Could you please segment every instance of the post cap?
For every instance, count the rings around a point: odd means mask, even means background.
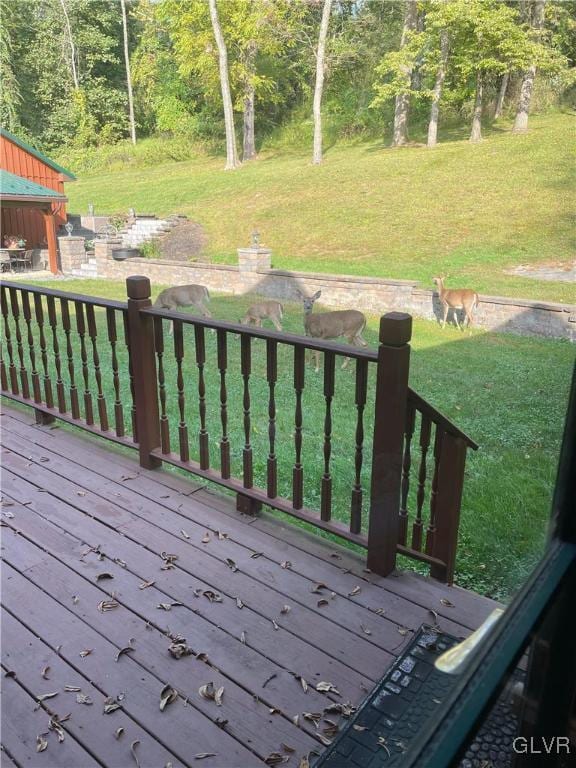
[[[391,346],[402,346],[410,341],[412,333],[412,316],[406,313],[400,312],[391,312],[381,317],[380,322],[379,340],[381,344],[385,344]]]
[[[150,298],[151,292],[151,286],[149,278],[145,276],[129,276],[126,280],[127,294],[130,299],[145,299]]]

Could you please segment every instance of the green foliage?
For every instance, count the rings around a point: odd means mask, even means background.
[[[142,243],[139,247],[142,256],[146,258],[155,259],[161,258],[161,254],[159,245],[156,240],[152,240]]]

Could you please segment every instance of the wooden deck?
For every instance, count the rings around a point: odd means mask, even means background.
[[[134,457],[96,439],[56,425],[35,426],[33,413],[2,405],[2,663],[3,669],[2,766],[149,768],[204,765],[221,768],[260,765],[274,752],[288,758],[287,766],[299,766],[302,756],[323,751],[323,722],[318,729],[303,713],[320,713],[333,702],[359,704],[410,638],[411,631],[436,618],[443,629],[463,637],[483,621],[495,604],[474,594],[405,572],[385,579],[366,572],[361,557],[264,514],[256,519],[239,516],[229,499],[166,470],[142,471]],[[180,634],[193,654],[176,659],[170,653],[171,638]],[[198,694],[207,683],[223,691],[221,705]],[[160,711],[161,693],[166,684],[178,690],[179,697]],[[106,697],[120,701],[120,709],[103,714]],[[331,683],[338,691],[316,691],[319,682]],[[51,730],[48,722],[55,714],[63,724]]]

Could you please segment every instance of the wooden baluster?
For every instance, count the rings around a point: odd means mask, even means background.
[[[3,321],[9,364],[8,368],[8,372],[10,383],[10,387],[13,394],[19,394],[19,390],[17,368],[14,362],[14,354],[11,334],[8,316],[9,314],[7,296],[7,290],[4,286],[0,286],[0,304]]]
[[[227,335],[225,330],[217,329],[217,363],[220,375],[220,412],[222,428],[222,435],[220,443],[220,453],[221,475],[223,479],[229,479],[231,474],[230,457],[230,446],[228,434],[227,397],[226,379],[227,359]]]
[[[160,407],[160,432],[162,453],[166,454],[170,454],[170,445],[169,422],[166,407],[167,400],[164,365],[163,361],[164,353],[163,319],[155,316],[154,321],[155,345],[158,367],[158,383]]]
[[[204,327],[194,325],[196,362],[198,370],[198,388],[200,424],[199,437],[200,469],[208,469],[210,464],[209,453],[209,435],[206,428],[206,388],[204,376],[205,358],[206,360],[205,347],[205,335]]]
[[[100,426],[102,431],[108,431],[109,427],[106,402],[102,386],[102,377],[100,367],[100,362],[97,344],[97,325],[95,316],[94,305],[86,304],[86,315],[88,327],[88,333],[91,341],[94,370],[94,374],[97,387],[97,402]]]
[[[114,416],[115,432],[118,437],[123,437],[125,433],[123,407],[121,400],[120,389],[120,382],[117,353],[117,338],[116,315],[116,310],[108,306],[106,313],[108,339],[111,351],[111,362],[114,393]]]
[[[60,413],[66,413],[66,404],[64,383],[62,379],[62,368],[60,352],[60,347],[58,337],[58,326],[55,302],[54,296],[47,296],[48,321],[51,329],[52,339],[52,344],[56,374],[56,394],[58,405],[58,409]]]
[[[431,428],[431,422],[428,416],[422,415],[421,419],[419,443],[420,447],[420,460],[418,474],[418,480],[416,502],[416,516],[412,526],[412,548],[420,552],[422,548],[422,532],[423,528],[422,515],[423,505],[425,497],[425,486],[427,474],[427,454],[430,442]]]
[[[31,376],[34,402],[38,403],[42,402],[40,379],[36,366],[35,340],[31,324],[31,312],[30,297],[28,291],[21,290],[22,306],[22,312],[27,330],[27,339],[29,351],[29,356],[31,367]]]
[[[8,390],[8,382],[7,371],[5,366],[4,353],[4,346],[3,343],[0,347],[0,384],[2,391],[7,392]]]
[[[71,412],[73,419],[80,419],[80,414],[78,390],[75,381],[74,354],[71,339],[71,322],[69,308],[69,304],[67,299],[60,299],[62,323],[66,340],[66,348],[67,362],[70,384],[70,392]]]
[[[243,482],[244,488],[253,488],[253,469],[252,452],[250,432],[251,432],[251,416],[250,411],[251,405],[249,383],[251,372],[251,337],[246,334],[241,334],[241,373],[243,380],[243,424],[244,436],[243,459]]]
[[[293,479],[292,502],[294,509],[301,509],[303,505],[303,476],[302,453],[302,435],[303,429],[302,406],[302,396],[305,380],[305,347],[299,346],[295,346],[294,351],[294,386],[296,398],[295,409],[295,429],[294,433],[295,453],[295,464],[293,470]]]
[[[123,312],[124,335],[125,343],[128,353],[128,362],[129,382],[131,397],[131,418],[133,441],[137,442],[139,441],[137,420],[136,413],[136,404],[134,378],[133,365],[133,356],[130,341],[130,334],[128,318],[128,312]]]
[[[356,366],[355,403],[357,410],[357,418],[355,438],[355,477],[352,492],[350,529],[351,533],[360,533],[362,524],[362,506],[363,494],[361,482],[361,476],[363,461],[363,453],[364,431],[363,416],[366,402],[368,371],[368,360],[357,359]]]
[[[324,352],[324,386],[325,408],[324,433],[323,453],[324,459],[324,470],[321,482],[321,519],[328,522],[331,518],[332,494],[332,478],[330,472],[331,446],[332,422],[332,412],[331,412],[335,386],[335,357],[334,352]]]
[[[188,429],[185,417],[185,400],[184,389],[183,364],[184,353],[183,330],[183,325],[181,320],[173,320],[174,346],[174,350],[177,367],[177,381],[178,405],[180,418],[178,430],[179,432],[179,448],[181,460],[185,462],[189,461]]]
[[[436,426],[433,455],[434,461],[434,468],[430,493],[430,517],[428,527],[426,533],[426,544],[425,549],[426,553],[432,555],[434,551],[435,544],[436,528],[437,497],[438,493],[439,469],[441,450],[444,434],[442,429],[437,425]]]
[[[88,425],[93,425],[94,421],[92,397],[90,390],[90,386],[88,362],[85,339],[86,335],[86,331],[84,315],[84,304],[80,301],[75,301],[76,328],[80,341],[80,345],[81,363],[84,386],[84,398],[85,420]]]
[[[408,523],[408,511],[407,507],[410,482],[411,454],[411,442],[414,430],[415,422],[415,408],[409,401],[407,404],[406,421],[404,441],[404,451],[402,472],[401,499],[399,517],[399,540],[401,544],[406,544]]]
[[[24,355],[22,337],[19,320],[20,314],[17,289],[9,288],[10,293],[12,314],[14,321],[15,334],[18,357],[20,365],[19,370],[22,398],[30,399],[30,393],[28,375],[24,361]]]
[[[43,370],[44,392],[45,403],[50,408],[54,407],[52,387],[52,382],[49,374],[46,341],[44,330],[44,313],[41,294],[34,294],[33,298],[34,302],[36,320],[39,331],[39,338],[41,358]]]
[[[267,378],[269,389],[269,400],[268,409],[269,423],[268,427],[269,445],[269,453],[267,461],[267,494],[269,498],[275,498],[277,495],[277,457],[275,451],[276,427],[276,414],[275,387],[277,379],[277,342],[272,339],[268,339],[266,343],[267,359]]]

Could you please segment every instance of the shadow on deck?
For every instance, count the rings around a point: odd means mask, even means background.
[[[224,767],[261,765],[275,752],[297,766],[304,755],[321,753],[329,742],[307,713],[323,713],[334,701],[359,705],[422,623],[437,620],[442,630],[463,637],[483,621],[496,604],[473,593],[404,571],[383,579],[364,570],[364,561],[352,552],[264,514],[257,518],[239,516],[229,499],[165,470],[148,471],[108,443],[54,425],[37,427],[31,414],[2,405],[2,630],[4,701],[2,712],[2,764],[86,768],[93,765],[150,767],[198,765]],[[223,691],[220,705],[198,693],[208,683]],[[160,712],[161,693],[168,684],[180,694]],[[107,696],[120,707],[104,715]]]

